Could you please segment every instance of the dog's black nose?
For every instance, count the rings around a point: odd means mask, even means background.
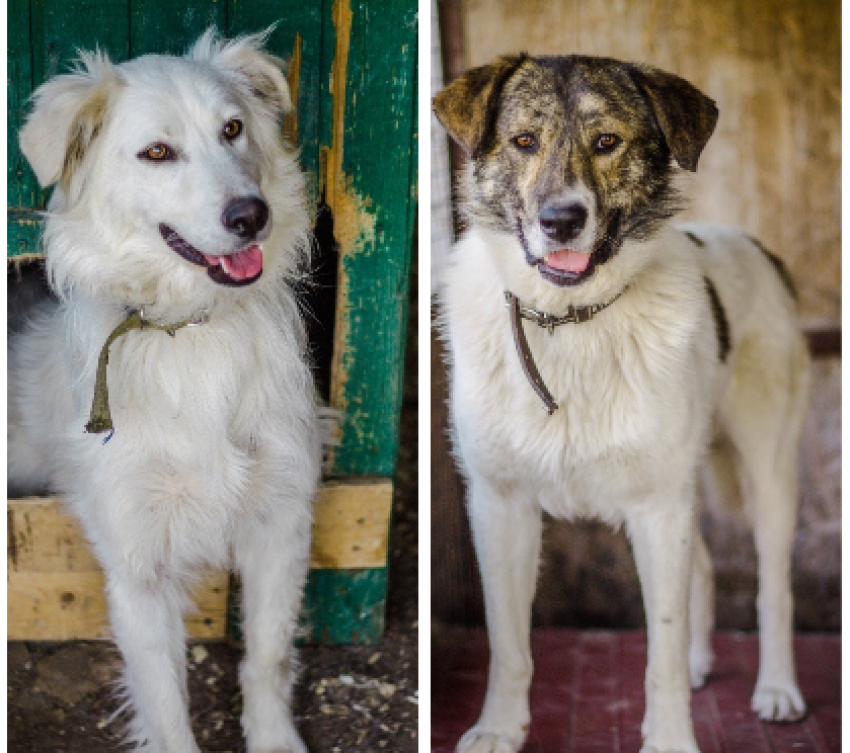
[[[584,229],[588,215],[587,209],[582,203],[574,202],[566,205],[552,204],[545,205],[539,215],[540,224],[544,232],[551,240],[561,243],[575,239]]]
[[[251,196],[233,199],[226,206],[222,215],[222,223],[229,232],[233,233],[243,240],[252,240],[266,226],[269,216],[269,207],[261,198]]]

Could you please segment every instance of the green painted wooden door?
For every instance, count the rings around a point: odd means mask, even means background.
[[[326,202],[332,214],[339,261],[331,400],[343,413],[342,435],[331,462],[332,476],[394,476],[398,450],[402,371],[416,196],[416,0],[114,0],[11,0],[8,7],[8,257],[22,259],[39,255],[39,210],[46,200],[17,146],[17,132],[26,114],[28,97],[45,79],[69,69],[78,49],[102,49],[117,62],[146,53],[181,53],[211,23],[228,36],[261,30],[277,22],[268,44],[270,50],[290,63],[290,81],[296,91],[297,115],[286,125],[301,148],[301,163],[310,176],[313,200]],[[312,639],[330,642],[371,641],[381,636],[387,584],[387,568],[311,571],[306,608]]]

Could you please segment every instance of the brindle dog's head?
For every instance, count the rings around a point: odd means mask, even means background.
[[[472,161],[464,189],[464,211],[474,224],[518,235],[529,264],[537,268],[543,278],[556,285],[575,285],[587,280],[598,266],[616,254],[625,239],[646,239],[680,207],[673,184],[673,160],[686,170],[695,171],[698,158],[714,129],[718,114],[715,103],[682,78],[651,67],[629,64],[605,58],[574,56],[533,58],[523,55],[499,58],[489,65],[470,70],[439,93],[434,100],[435,114]]]

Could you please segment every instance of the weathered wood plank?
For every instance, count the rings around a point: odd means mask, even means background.
[[[297,642],[331,645],[354,643],[373,643],[380,640],[383,634],[388,583],[388,568],[364,568],[360,569],[311,569],[307,580],[297,634]],[[242,640],[241,617],[240,585],[237,579],[231,592],[230,607],[230,639],[237,641]]]
[[[232,35],[258,32],[274,24],[279,24],[269,38],[268,50],[287,62],[289,74],[297,73],[297,97],[293,98],[297,115],[297,143],[301,149],[300,163],[308,176],[308,184],[312,203],[318,200],[316,176],[318,168],[318,141],[322,60],[322,7],[320,3],[291,0],[253,0],[249,3],[238,0],[227,0],[227,34]]]
[[[7,38],[7,206],[28,207],[35,206],[39,200],[39,192],[35,177],[22,155],[18,145],[18,132],[25,118],[27,102],[33,90],[30,27],[30,0],[12,0],[8,3],[7,12],[8,33]]]
[[[314,569],[386,568],[389,542],[389,526],[392,508],[393,485],[390,480],[365,479],[361,481],[329,482],[321,489],[315,505],[312,546],[310,566]]]
[[[323,145],[322,186],[333,215],[335,234],[340,246],[339,281],[331,401],[345,416],[340,444],[333,451],[332,468],[337,474],[362,473],[388,476],[394,472],[399,438],[399,418],[412,235],[408,201],[416,176],[413,152],[417,4],[411,0],[398,0],[381,4],[336,0],[326,24],[326,39],[334,38],[334,57],[331,71],[332,125],[331,140]]]
[[[65,512],[58,498],[44,498],[29,498],[9,501],[7,505],[7,568],[9,573],[70,573],[99,572],[100,568],[89,548],[79,525],[71,515]]]
[[[42,224],[39,216],[35,211],[11,209],[7,211],[7,258],[18,260],[23,260],[42,256],[41,234],[42,230]]]
[[[316,502],[311,567],[302,620],[305,637],[320,642],[366,642],[379,639],[383,629],[383,611],[386,598],[388,537],[392,500],[392,482],[386,478],[348,482],[331,482],[321,488]],[[103,574],[76,521],[64,511],[57,498],[31,498],[7,502],[7,564],[9,637],[14,639],[43,640],[93,639],[109,637]],[[226,573],[209,574],[197,592],[197,610],[185,621],[192,637],[214,639],[225,638],[229,596]]]
[[[369,479],[350,482],[330,482],[322,487],[315,501],[311,567],[318,569],[386,567],[393,486],[389,479]],[[92,572],[100,569],[76,520],[66,511],[57,497],[10,500],[7,507],[8,568],[10,572]]]
[[[104,589],[104,574],[98,570],[74,572],[22,572],[9,569],[7,576],[7,639],[12,640],[65,640],[110,638]],[[224,573],[208,573],[194,592],[195,610],[186,616],[185,623],[190,637],[197,639],[217,640],[226,638],[227,624],[228,575]]]
[[[183,0],[177,4],[170,0],[130,0],[130,36],[129,57],[152,53],[180,55],[205,30],[213,24],[222,32],[226,25],[226,5],[218,0]]]
[[[372,643],[380,640],[383,634],[388,580],[388,570],[384,568],[348,570],[311,570],[305,592],[306,611],[302,616],[303,640],[313,643],[329,644]]]
[[[127,60],[129,53],[129,0],[75,0],[71,4],[65,0],[43,0],[31,3],[32,15],[32,50],[33,84],[37,86],[54,75],[68,70],[71,64],[78,56],[78,50],[89,50],[100,49],[117,61]]]

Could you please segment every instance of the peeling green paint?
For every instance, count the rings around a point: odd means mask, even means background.
[[[336,474],[369,473],[381,476],[393,476],[397,458],[402,377],[414,216],[409,207],[416,182],[416,2],[408,0],[382,3],[351,3],[350,24],[341,30],[347,37],[342,45],[335,35],[335,50],[347,52],[344,92],[337,83],[332,104],[336,117],[330,137],[326,184],[333,188],[335,227],[340,227],[340,287],[331,402],[345,414],[340,444],[335,448],[331,466]],[[340,20],[347,20],[339,6],[347,0],[336,0],[333,32],[336,36]]]
[[[305,596],[299,620],[298,642],[326,644],[374,643],[383,636],[388,573],[387,568],[340,569],[311,569],[305,589]],[[230,591],[229,613],[230,639],[237,641],[242,640],[240,602],[242,589],[235,580]]]
[[[42,223],[39,216],[33,211],[9,209],[7,213],[7,258],[21,261],[27,259],[42,257],[41,236]]]

